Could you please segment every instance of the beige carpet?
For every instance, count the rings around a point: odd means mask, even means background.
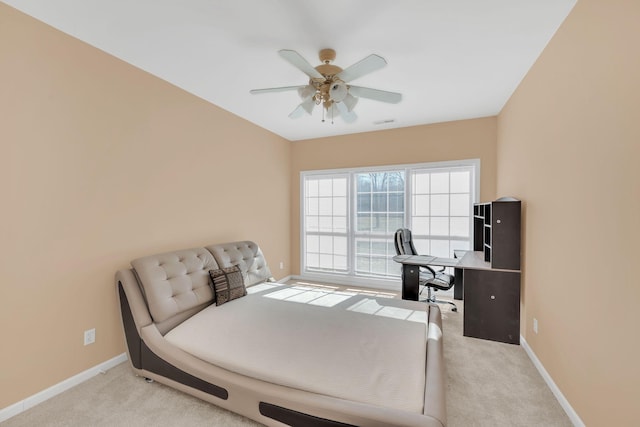
[[[463,308],[462,301],[455,301],[458,306],[459,313],[450,312],[445,305],[441,305],[443,316],[444,349],[448,381],[447,386],[447,401],[448,425],[452,427],[481,426],[528,426],[573,426],[568,417],[521,346],[490,341],[463,336],[462,318]]]
[[[572,426],[570,421],[521,346],[475,339],[462,336],[463,303],[456,301],[460,312],[450,312],[447,305],[441,305],[443,313],[444,347],[448,380],[447,389],[448,427],[483,426],[499,427],[532,426]],[[2,423],[2,427],[43,426],[255,426],[259,424],[158,383],[147,384],[143,379],[133,375],[127,362],[117,367]]]

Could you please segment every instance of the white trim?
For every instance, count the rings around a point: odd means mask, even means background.
[[[585,427],[585,425],[576,412],[572,407],[569,402],[564,396],[542,364],[528,344],[522,335],[520,337],[521,345],[547,384],[566,413],[572,423],[576,427]]]
[[[90,379],[95,376],[112,368],[127,360],[127,355],[124,353],[78,374],[50,387],[8,407],[0,409],[0,423],[19,414],[61,393]]]
[[[470,159],[465,159],[449,161],[443,161],[416,163],[400,164],[376,166],[371,166],[348,168],[343,168],[316,170],[310,170],[300,171],[301,176],[304,175],[322,175],[340,173],[379,171],[384,171],[411,168],[436,168],[440,167],[444,168],[460,166],[478,166],[478,173],[480,170],[480,158],[472,158]],[[477,187],[479,191],[479,185]]]
[[[285,283],[292,279],[292,277],[293,276],[289,275],[277,280],[277,283]]]

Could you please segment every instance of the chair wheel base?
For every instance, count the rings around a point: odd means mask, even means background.
[[[455,312],[457,312],[458,311],[457,306],[453,302],[441,300],[433,299],[428,299],[423,301],[434,304],[448,304],[451,306],[452,306],[450,311]]]

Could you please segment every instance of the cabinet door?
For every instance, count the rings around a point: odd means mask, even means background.
[[[521,203],[519,202],[493,202],[491,222],[491,262],[492,268],[518,270],[520,269],[521,247]]]
[[[419,266],[404,264],[402,266],[402,299],[415,301],[419,301]]]
[[[488,270],[473,270],[467,269],[464,273],[464,336],[479,338],[515,344],[519,344],[520,328],[519,322],[520,318],[520,273]]]
[[[454,268],[454,299],[459,300],[463,300],[464,290],[464,270],[460,268]]]

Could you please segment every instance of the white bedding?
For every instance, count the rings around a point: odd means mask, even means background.
[[[349,292],[324,291],[309,287],[266,284],[252,287],[249,295],[218,307],[210,306],[187,320],[166,334],[165,338],[171,343],[196,357],[234,372],[269,382],[325,395],[409,411],[422,413],[424,400],[427,321],[427,306],[394,299],[377,298]]]

